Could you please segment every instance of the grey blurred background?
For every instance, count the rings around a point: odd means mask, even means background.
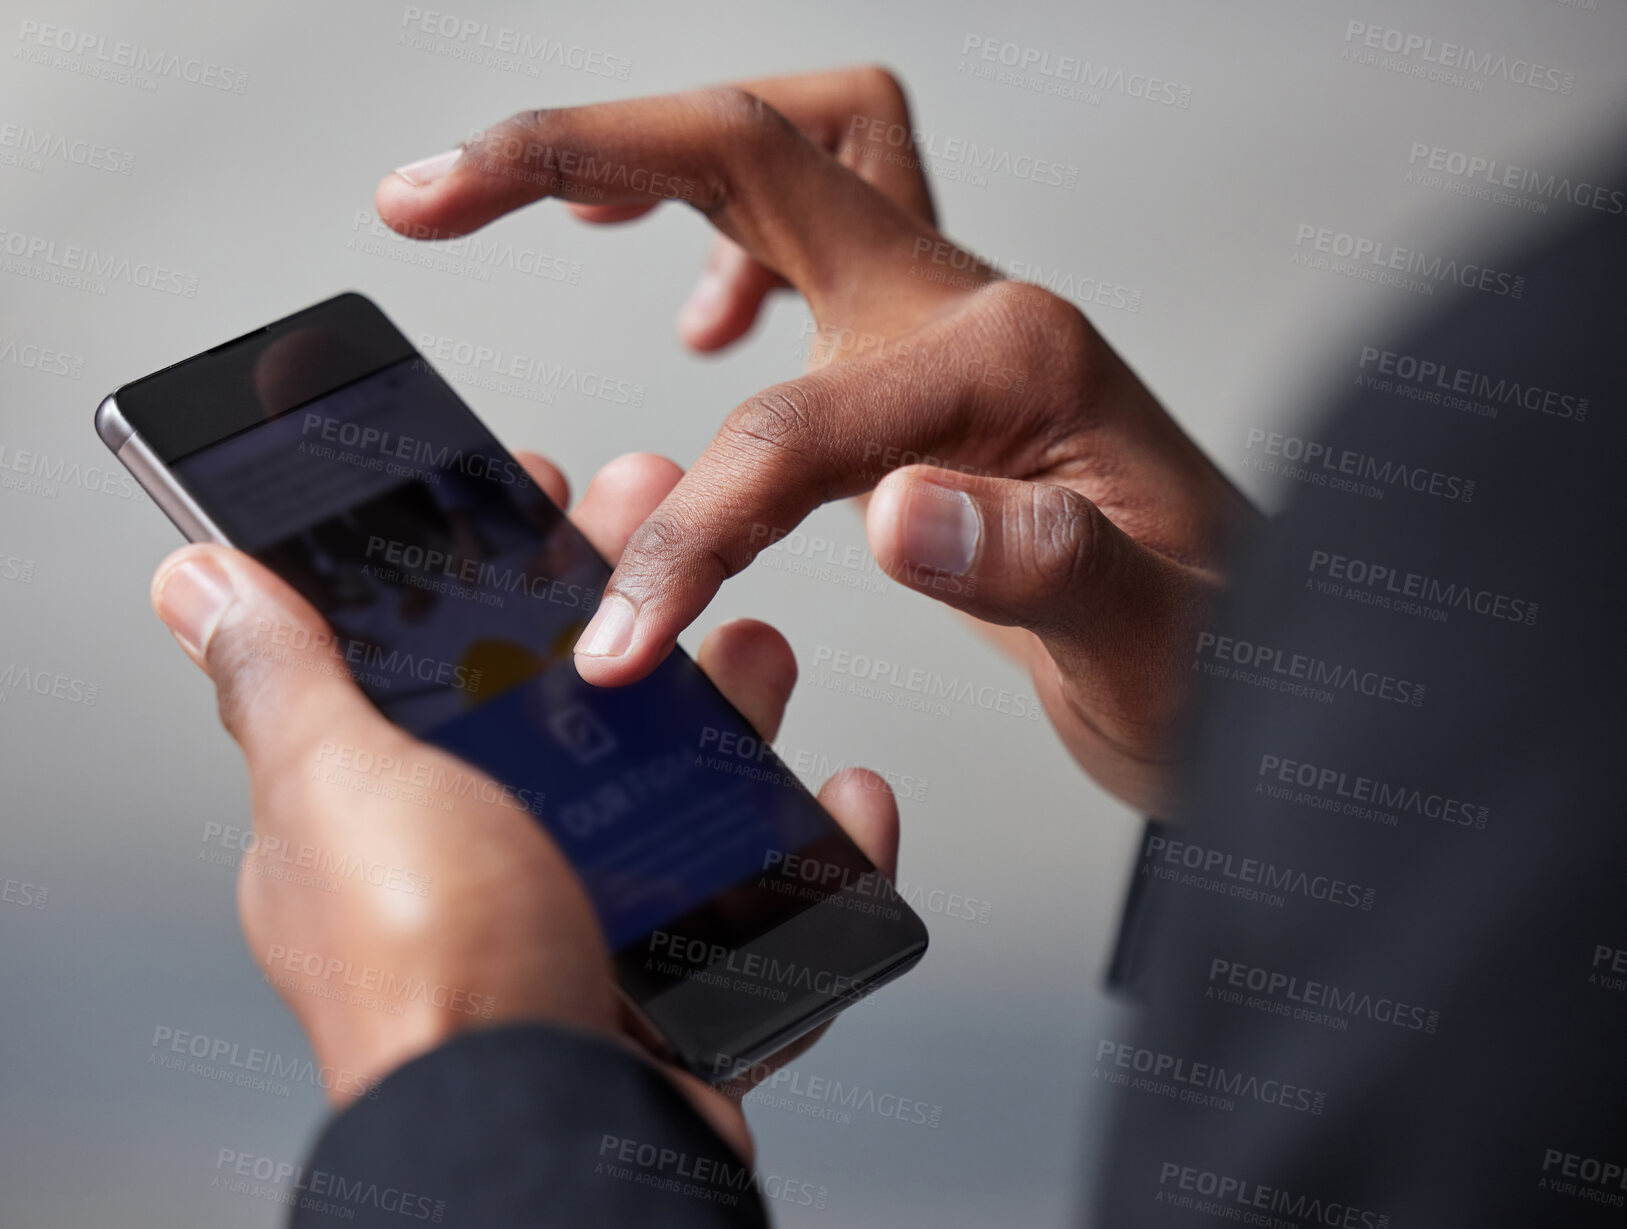
[[[865,61],[889,64],[909,87],[948,235],[1073,297],[1222,466],[1268,507],[1286,492],[1243,466],[1245,431],[1302,420],[1355,375],[1361,346],[1381,345],[1436,300],[1293,264],[1301,224],[1517,269],[1519,235],[1579,216],[1579,206],[1531,190],[1502,203],[1407,179],[1416,145],[1494,158],[1560,178],[1598,173],[1627,91],[1622,1],[1460,0],[1456,3],[917,3],[544,5],[471,0],[436,10],[626,61],[625,81],[548,63],[523,72],[472,62],[478,41],[409,34],[416,7],[390,2],[130,5],[39,1],[0,9],[0,630],[0,967],[0,1221],[9,1226],[272,1226],[285,1214],[263,1191],[227,1189],[220,1150],[297,1163],[325,1111],[318,1088],[246,1089],[162,1066],[164,1028],[237,1047],[304,1056],[304,1039],[249,960],[236,927],[232,876],[205,826],[247,824],[244,771],[215,718],[212,692],[147,608],[151,569],[179,538],[154,507],[96,489],[109,460],[91,429],[91,411],[111,388],[347,287],[368,292],[408,331],[498,348],[644,388],[636,408],[561,389],[549,404],[463,383],[464,395],[507,443],[552,454],[581,488],[599,463],[634,448],[692,461],[726,411],[757,388],[797,373],[807,312],[780,298],[747,341],[719,360],[684,354],[671,325],[710,242],[702,221],[678,207],[626,228],[587,229],[550,204],[501,221],[493,232],[521,248],[579,264],[576,286],[497,268],[486,277],[413,265],[368,226],[376,178],[517,110]],[[826,1188],[825,1208],[774,1207],[781,1224],[1064,1224],[1084,1192],[1110,1101],[1089,1079],[1094,1041],[1121,1028],[1121,1010],[1098,990],[1139,820],[1083,777],[1044,725],[960,705],[943,718],[804,684],[784,726],[785,748],[825,767],[859,762],[926,784],[904,801],[903,878],[925,891],[973,898],[978,919],[928,911],[934,947],[923,967],[848,1015],[797,1071],[936,1106],[935,1128],[859,1110],[849,1123],[808,1113],[818,1099],[786,1091],[751,1108],[763,1171]],[[689,639],[737,614],[771,619],[792,639],[807,680],[822,649],[855,651],[1028,695],[1029,682],[945,612],[862,569],[836,567],[836,581],[795,574],[797,540],[728,585]],[[1349,59],[1352,21],[1481,48],[1555,69],[1568,88],[1551,92],[1486,75],[1464,87]],[[979,76],[979,47],[1011,45],[1168,81],[1186,105],[1164,105],[1112,88],[1069,100]],[[167,294],[116,276],[100,287],[56,283],[36,240],[177,270],[196,295]],[[89,73],[122,41],[247,76],[241,94],[163,75],[131,84]],[[1061,163],[1073,183],[1061,187],[955,160],[963,143]],[[840,554],[864,540],[852,509],[829,506],[803,527]],[[12,686],[23,671],[68,678],[67,699]],[[41,43],[47,25],[73,31],[74,55]]]

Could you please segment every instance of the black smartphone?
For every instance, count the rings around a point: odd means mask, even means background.
[[[356,681],[390,721],[461,758],[506,787],[558,842],[592,897],[625,997],[673,1060],[715,1083],[730,1078],[916,964],[928,946],[925,925],[681,649],[638,684],[608,690],[587,685],[575,671],[572,649],[609,579],[610,566],[371,300],[348,292],[119,388],[95,412],[97,433],[190,540],[226,543],[250,553],[304,595],[327,620]]]

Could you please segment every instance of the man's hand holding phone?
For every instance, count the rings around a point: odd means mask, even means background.
[[[663,934],[639,893],[682,885],[685,873],[648,859],[663,847],[693,868],[699,850],[750,851],[754,833],[729,816],[767,808],[790,840],[814,841],[812,803],[738,802],[711,788],[704,811],[680,812],[663,835],[647,804],[608,872],[585,827],[549,810],[555,840],[515,816],[497,782],[442,809],[412,786],[472,772],[468,759],[528,774],[486,746],[511,746],[524,704],[543,705],[553,738],[573,749],[561,705],[580,684],[655,686],[658,714],[740,723],[687,667],[653,674],[723,581],[824,500],[870,494],[867,529],[875,556],[894,578],[971,616],[1027,663],[1052,720],[1079,761],[1134,804],[1158,806],[1172,782],[1173,722],[1185,695],[1180,657],[1218,584],[1229,538],[1251,510],[1069,302],[1002,276],[937,233],[901,90],[885,72],[862,69],[675,96],[518,115],[458,150],[400,170],[379,187],[380,216],[415,237],[460,235],[536,198],[562,197],[590,222],[622,222],[672,198],[694,203],[723,234],[679,328],[694,349],[717,349],[744,334],[772,288],[794,286],[814,309],[808,373],[738,406],[688,475],[653,457],[622,458],[598,475],[572,520],[616,569],[579,638],[562,608],[531,629],[469,618],[451,675],[480,660],[535,680],[489,700],[434,688],[362,695],[334,651],[325,615],[365,630],[383,592],[397,593],[389,634],[423,641],[411,580],[372,573],[374,547],[432,532],[447,539],[440,558],[476,563],[517,527],[481,470],[365,489],[345,465],[396,475],[403,439],[454,430],[501,465],[502,451],[369,303],[346,295],[218,349],[243,357],[170,369],[213,389],[177,419],[151,404],[155,376],[119,391],[150,440],[129,432],[109,397],[105,437],[195,539],[238,540],[207,521],[229,515],[300,592],[240,552],[192,546],[167,560],[153,586],[158,611],[219,687],[222,718],[249,760],[261,844],[404,869],[426,892],[264,873],[245,860],[240,897],[250,948],[332,1067],[372,1081],[460,1030],[496,1021],[538,1020],[646,1040],[652,1021],[692,1069],[720,1073],[728,1056],[761,1057],[920,957],[926,934],[906,908],[890,928],[832,909],[761,913],[786,882],[749,888],[772,951],[845,971],[786,1013],[761,1000],[746,1011],[681,967],[660,970],[630,938]],[[771,738],[796,676],[785,640],[761,624],[733,623],[708,637],[700,658],[728,700]],[[821,796],[854,844],[829,831],[830,867],[893,870],[897,810],[879,778],[844,773]],[[259,445],[298,464],[315,504],[278,513],[301,527],[290,547],[229,479]],[[760,933],[728,930],[741,901],[696,903],[692,891],[663,915],[722,937],[694,940],[705,962]],[[684,1092],[742,1152],[750,1145],[737,1102],[673,1068]],[[387,465],[324,445],[363,425],[392,443]],[[438,719],[432,748],[388,720],[414,720],[421,700]],[[563,476],[538,457],[525,466],[543,492],[564,499]],[[411,764],[406,789],[376,788],[369,766]],[[300,396],[258,378],[283,369],[314,384]],[[530,673],[574,642],[570,676]],[[236,436],[220,414],[257,417],[266,424]],[[616,978],[648,1014],[637,1020],[612,992]],[[405,984],[431,991],[399,1003],[379,989]],[[589,566],[563,539],[561,567]],[[288,414],[316,393],[330,409]],[[298,363],[287,343],[316,346]],[[253,371],[252,395],[230,380]]]
[[[384,717],[351,682],[321,616],[287,584],[241,551],[188,545],[161,563],[153,584],[154,605],[181,645],[217,686],[222,721],[245,753],[254,798],[255,842],[240,871],[239,906],[250,952],[301,1022],[321,1063],[341,1074],[333,1094],[343,1101],[460,1031],[501,1023],[540,1021],[632,1040],[638,1034],[615,992],[607,953],[588,896],[552,840],[494,781],[471,782],[469,765],[407,734]],[[766,740],[774,737],[795,681],[796,662],[784,638],[765,624],[742,619],[720,626],[704,641],[698,660],[722,691]],[[594,479],[571,518],[607,559],[617,559],[633,532],[682,477],[677,465],[637,453],[610,463]],[[897,808],[884,781],[850,769],[827,783],[819,799],[878,868],[892,876],[898,843]],[[737,1085],[720,1092],[683,1071],[665,1067],[695,1106],[743,1156],[751,1153]],[[530,476],[559,505],[569,500],[564,476],[546,459],[520,454]],[[759,1079],[774,1064],[752,1067]]]

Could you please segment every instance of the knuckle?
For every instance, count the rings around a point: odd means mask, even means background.
[[[252,714],[260,710],[274,667],[273,662],[261,651],[255,626],[246,620],[232,626],[219,628],[211,638],[205,653],[207,670],[217,689],[217,707],[222,725],[235,737],[240,737]]]
[[[333,684],[350,685],[345,664],[333,647],[332,636],[326,629],[257,616],[243,618],[216,630],[205,652],[205,664],[216,687],[218,717],[228,733],[260,762],[250,767],[272,772],[306,750],[323,723],[335,718]]]
[[[565,129],[562,118],[567,112],[552,107],[522,111],[471,138],[465,145],[465,149],[476,161],[490,166],[501,165],[521,169],[542,163]]]
[[[814,450],[818,435],[817,395],[807,382],[790,382],[761,391],[740,405],[726,420],[719,438],[726,447],[753,455],[760,462],[764,453],[806,457]]]
[[[504,121],[480,134],[476,139],[483,141],[498,137],[527,137],[540,139],[557,129],[557,121],[560,111],[555,108],[529,108],[515,113]]]
[[[1039,344],[1073,350],[1081,349],[1093,332],[1083,313],[1075,304],[1037,285],[1027,282],[1006,280],[993,284],[984,292],[992,307],[1003,316],[1009,328],[1018,334]]]
[[[701,104],[710,111],[722,126],[754,124],[765,104],[757,95],[739,86],[731,85],[719,85],[699,91],[698,98]]]
[[[1019,516],[1019,560],[1034,578],[1040,591],[1049,595],[1067,595],[1070,602],[1096,585],[1106,563],[1100,553],[1099,512],[1087,501],[1067,488],[1045,483],[1035,483]]]
[[[772,139],[789,130],[788,122],[762,98],[738,86],[720,86],[701,91],[700,102],[726,141],[742,143],[748,147],[765,139]]]
[[[1012,363],[1027,373],[1036,389],[1051,396],[1074,396],[1098,372],[1099,337],[1082,311],[1074,304],[1034,284],[1017,281],[997,281],[979,292],[987,326]]]
[[[707,571],[718,584],[736,574],[744,564],[743,560],[732,560],[720,552],[701,529],[702,521],[679,505],[671,509],[659,508],[632,534],[616,572],[616,588],[636,600],[667,595],[678,588],[688,589]]]
[[[618,583],[630,581],[637,585],[674,566],[682,556],[689,533],[682,515],[670,509],[657,508],[631,535],[618,568]]]
[[[547,192],[569,190],[572,178],[560,168],[579,165],[586,151],[573,120],[577,108],[542,108],[522,111],[495,125],[469,137],[462,144],[464,155],[463,164],[486,176],[504,177],[537,191]]]
[[[820,394],[801,380],[761,391],[733,410],[696,466],[632,535],[618,565],[616,587],[633,596],[646,596],[681,578],[686,584],[696,570],[715,574],[720,581],[738,573],[758,551],[748,533],[751,525],[780,514],[807,487],[818,486],[823,469],[817,443]]]
[[[696,97],[706,129],[712,134],[715,148],[702,173],[703,186],[693,203],[705,214],[715,217],[732,201],[736,179],[742,168],[751,168],[759,164],[767,148],[798,134],[782,115],[761,98],[737,86],[718,86],[699,91]]]

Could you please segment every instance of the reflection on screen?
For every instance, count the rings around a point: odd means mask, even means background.
[[[585,881],[613,950],[624,946],[763,870],[769,852],[798,850],[830,831],[829,821],[800,788],[756,774],[719,773],[704,753],[721,731],[746,732],[741,720],[688,659],[676,654],[638,685],[608,690],[589,687],[575,672],[571,648],[596,605],[610,569],[430,367],[410,358],[178,460],[171,468],[232,542],[280,573],[326,616],[355,679],[388,717],[414,734],[468,761],[504,785],[543,821]]]

